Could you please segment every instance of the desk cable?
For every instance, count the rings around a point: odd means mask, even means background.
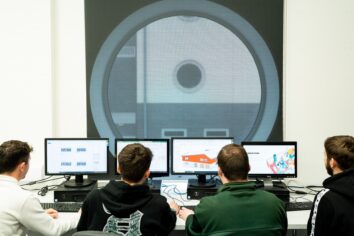
[[[51,191],[55,189],[63,183],[64,182],[62,182],[58,184],[46,185],[42,187],[38,188],[34,188],[28,189],[24,188],[24,186],[28,186],[33,185],[42,184],[46,182],[64,178],[66,182],[70,177],[66,176],[55,178],[50,178],[54,176],[50,176],[39,180],[33,181],[19,186],[22,188],[22,189],[30,191],[38,191],[37,194],[41,196],[45,196],[48,191]]]

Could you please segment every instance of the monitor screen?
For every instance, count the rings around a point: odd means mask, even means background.
[[[152,161],[150,167],[150,177],[167,176],[169,175],[169,139],[116,139],[116,155],[118,158],[118,155],[126,145],[131,144],[138,143],[150,149],[153,155]],[[116,167],[119,166],[117,157]]]
[[[208,174],[212,175],[217,174],[217,156],[219,152],[225,145],[233,143],[233,137],[219,137],[217,138],[172,138],[172,174]]]
[[[108,149],[109,143],[108,139],[100,138],[96,139],[86,138],[45,138],[45,173],[48,175],[76,175],[99,174],[104,174],[108,173]]]
[[[276,177],[280,178],[287,177],[297,177],[297,142],[242,142],[242,145],[245,149],[247,153],[249,158],[250,168],[249,177]]]

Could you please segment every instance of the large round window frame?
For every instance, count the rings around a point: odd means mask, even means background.
[[[261,85],[261,98],[260,107],[255,122],[246,139],[249,140],[266,140],[270,134],[274,126],[279,108],[280,100],[279,79],[275,63],[271,53],[268,47],[260,35],[245,19],[236,13],[218,4],[207,1],[183,0],[174,1],[172,0],[165,0],[148,5],[136,11],[119,24],[115,28],[107,38],[103,44],[97,56],[92,70],[89,93],[92,115],[96,126],[100,136],[113,139],[119,132],[114,124],[109,108],[108,95],[107,96],[109,75],[117,54],[128,40],[140,29],[153,22],[163,18],[182,15],[202,17],[213,21],[220,24],[228,29],[238,37],[243,42],[250,52],[254,59],[259,73]]]

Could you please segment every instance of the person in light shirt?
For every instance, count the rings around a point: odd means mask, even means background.
[[[25,142],[14,140],[4,142],[0,146],[0,235],[22,236],[26,235],[28,230],[34,231],[47,236],[60,235],[72,229],[76,228],[80,215],[79,213],[73,217],[65,219],[58,219],[58,212],[53,209],[44,210],[41,206],[39,201],[34,194],[29,191],[22,189],[19,185],[19,181],[25,178],[30,166],[30,154],[34,149]]]

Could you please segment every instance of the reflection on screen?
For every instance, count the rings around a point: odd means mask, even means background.
[[[242,144],[248,154],[251,169],[249,175],[274,175],[272,176],[280,175],[278,176],[284,175],[289,176],[296,175],[296,143],[281,143],[277,144],[267,143],[261,144]]]
[[[148,139],[141,140],[135,139],[125,140],[121,140],[117,139],[116,142],[116,153],[119,154],[126,145],[131,144],[138,143],[150,149],[153,154],[152,162],[151,163],[150,167],[150,171],[152,174],[157,173],[168,173],[168,155],[169,155],[168,151],[169,143],[168,139],[157,139],[151,140],[153,139],[147,140]],[[118,166],[118,158],[117,160],[117,168]]]
[[[187,174],[204,173],[217,174],[217,156],[219,152],[225,145],[233,143],[233,138],[172,138],[173,163],[172,167],[174,173],[179,174]]]
[[[45,149],[46,174],[94,174],[107,173],[108,171],[107,157],[108,153],[108,139],[96,139],[98,140],[90,139],[46,139]]]

